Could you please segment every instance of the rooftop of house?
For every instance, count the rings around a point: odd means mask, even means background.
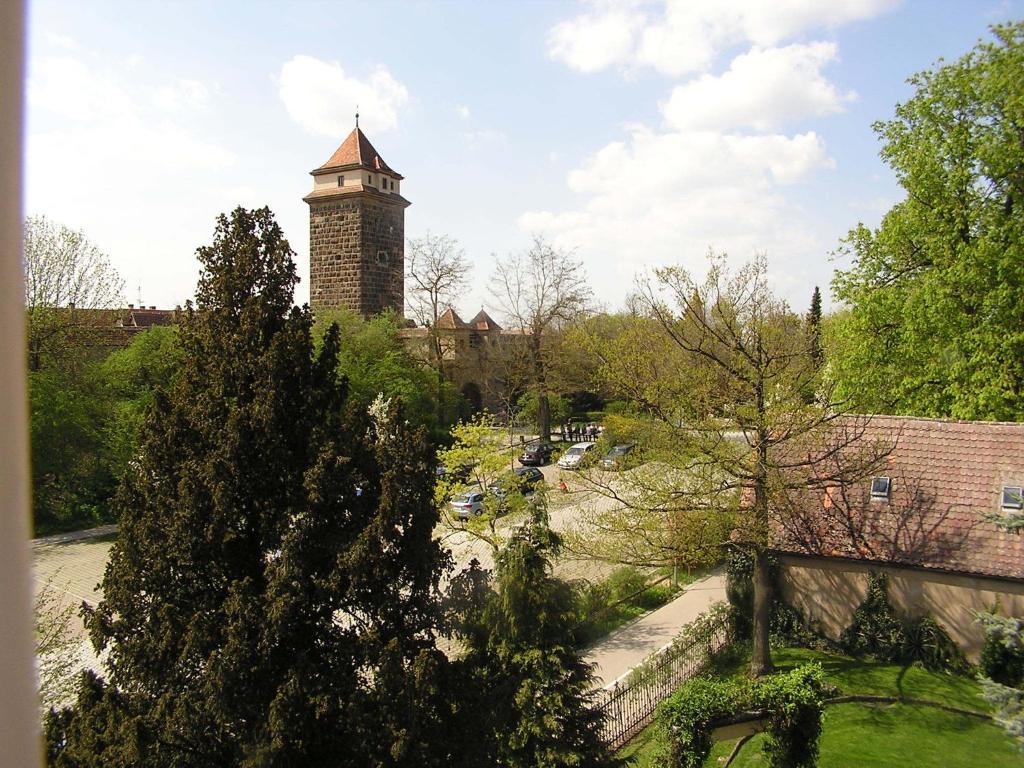
[[[326,162],[318,168],[313,173],[345,168],[359,167],[387,173],[398,179],[404,178],[387,165],[362,131],[357,125]]]
[[[1012,513],[1024,485],[1024,423],[976,422],[893,416],[856,417],[864,434],[856,447],[844,448],[847,454],[865,445],[888,446],[871,475],[846,487],[835,485],[808,492],[792,504],[792,509],[777,512],[775,546],[782,552],[897,563],[930,569],[1024,580],[1024,537],[1000,528],[991,518]]]

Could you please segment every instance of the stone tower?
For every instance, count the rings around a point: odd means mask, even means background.
[[[404,308],[404,210],[411,204],[400,195],[401,176],[386,164],[360,129],[357,115],[356,126],[325,164],[310,173],[314,180],[313,191],[303,199],[310,206],[310,303],[313,309],[347,308],[368,317],[390,309],[402,317]]]

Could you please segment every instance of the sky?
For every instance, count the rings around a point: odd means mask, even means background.
[[[309,171],[321,165],[352,129],[358,104],[360,125],[385,161],[405,177],[406,235],[446,234],[458,240],[473,266],[470,284],[455,305],[465,317],[497,306],[488,289],[496,258],[526,250],[538,234],[582,261],[600,307],[621,309],[638,276],[660,265],[678,264],[701,276],[710,250],[727,253],[735,264],[766,253],[773,287],[798,311],[806,311],[815,284],[827,296],[833,270],[850,265],[834,250],[858,221],[873,227],[903,193],[881,158],[872,122],[892,118],[896,104],[913,95],[908,76],[968,52],[993,24],[1021,18],[1024,0],[671,0],[371,2],[193,2],[36,0],[30,3],[24,210],[81,230],[106,253],[125,281],[124,302],[171,308],[192,297],[199,268],[194,249],[211,241],[217,215],[238,206],[270,206],[296,254],[300,282],[294,299],[308,301],[308,208],[301,198],[313,188]]]

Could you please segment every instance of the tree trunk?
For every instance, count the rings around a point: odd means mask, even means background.
[[[768,553],[761,549],[757,549],[754,556],[753,579],[753,606],[752,651],[749,672],[752,677],[760,677],[773,671],[769,640],[769,630],[772,599],[772,585],[769,570]]]
[[[538,398],[538,423],[539,435],[542,440],[549,441],[551,436],[550,412],[550,408],[548,396],[546,392],[540,392]]]
[[[546,383],[546,372],[541,345],[541,335],[539,331],[534,331],[530,341],[538,405],[538,428],[539,436],[542,440],[551,441],[550,408]]]

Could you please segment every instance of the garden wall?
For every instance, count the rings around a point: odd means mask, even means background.
[[[928,613],[942,625],[971,661],[977,661],[984,639],[984,631],[974,620],[974,612],[988,609],[998,600],[1003,614],[1024,617],[1024,583],[1004,580],[928,571],[920,569],[857,562],[848,560],[780,555],[781,569],[780,582],[785,601],[803,612],[816,630],[835,640],[850,623],[854,612],[866,595],[868,572],[882,571],[889,576],[889,597],[892,605],[901,613],[914,618]]]

